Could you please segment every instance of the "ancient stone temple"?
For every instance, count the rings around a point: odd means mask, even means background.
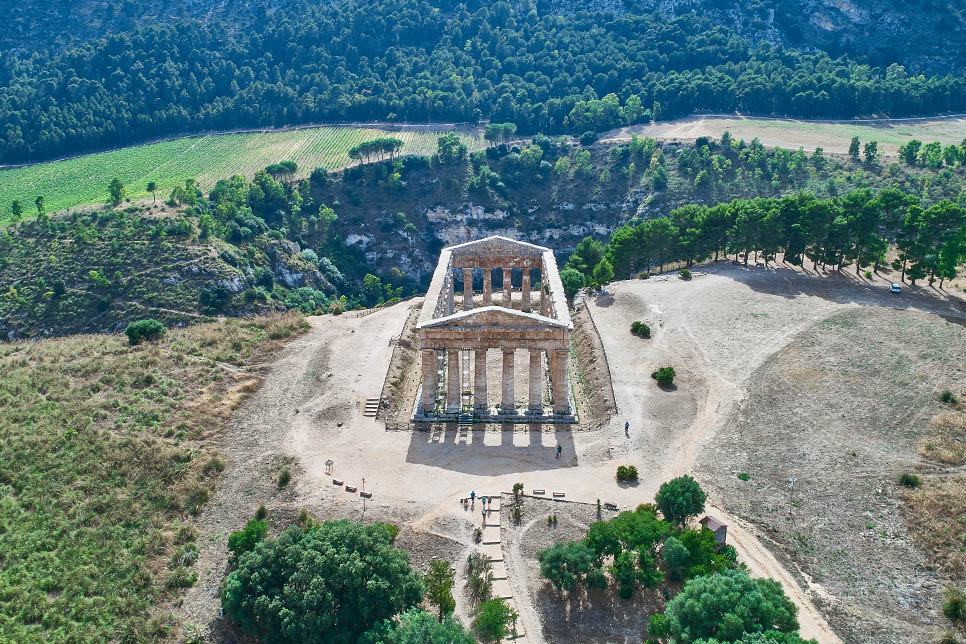
[[[422,364],[421,388],[414,406],[414,422],[575,423],[568,373],[570,338],[573,327],[553,253],[549,248],[495,236],[443,249],[417,323]],[[494,294],[494,271],[499,285]],[[525,380],[527,389],[517,388]],[[479,293],[473,284],[481,284]]]

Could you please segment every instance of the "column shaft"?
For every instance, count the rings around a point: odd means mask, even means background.
[[[435,402],[437,373],[436,366],[437,368],[436,354],[435,350],[422,350],[422,398],[421,403],[425,413],[432,413],[435,409]]]
[[[530,312],[531,310],[530,273],[530,269],[525,267],[522,271],[522,304],[521,309],[525,312]]]
[[[529,352],[529,411],[532,413],[542,413],[543,409],[543,387],[542,350],[535,350],[531,349]]]
[[[448,283],[446,296],[447,300],[447,314],[453,314],[455,307],[455,273],[450,269],[449,274]]]
[[[502,306],[506,308],[512,308],[512,292],[511,269],[507,268],[503,268],[503,293]]]
[[[555,414],[569,414],[570,412],[568,393],[568,365],[569,351],[565,350],[559,350],[554,352],[556,356],[555,363],[555,368],[553,376],[553,401]]]
[[[547,292],[546,278],[541,274],[540,301],[540,314],[544,316],[549,316],[549,298]]]
[[[514,350],[510,349],[503,349],[502,398],[502,402],[501,409],[504,414],[515,414],[514,387]]]
[[[469,310],[473,308],[473,285],[472,281],[473,275],[473,270],[470,268],[464,268],[463,271],[464,293],[463,298],[463,306],[464,310]]]
[[[474,361],[474,367],[475,371],[474,380],[474,406],[477,411],[488,411],[486,372],[486,368],[487,350],[475,350]]]
[[[460,350],[449,349],[447,352],[447,360],[448,364],[447,373],[447,401],[446,412],[453,413],[460,411],[460,373],[459,362]]]
[[[490,306],[492,303],[492,270],[489,268],[483,268],[483,306]]]

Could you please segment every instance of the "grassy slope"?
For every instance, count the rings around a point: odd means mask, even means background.
[[[190,562],[195,534],[190,518],[204,504],[222,463],[204,448],[204,439],[218,432],[233,407],[259,382],[245,367],[263,360],[285,340],[307,328],[303,317],[288,315],[244,321],[231,320],[168,332],[160,342],[130,348],[122,336],[84,336],[0,346],[0,570],[0,641],[27,643],[142,641],[165,630],[165,618],[148,619],[155,601],[178,592],[176,580],[192,577],[190,566],[175,565],[176,561]]]
[[[0,223],[9,216],[12,200],[20,200],[29,214],[33,212],[36,195],[44,195],[47,211],[54,211],[107,201],[107,185],[117,176],[126,184],[131,199],[148,198],[147,182],[157,182],[159,196],[166,198],[172,188],[188,178],[197,178],[202,189],[209,189],[219,179],[240,173],[249,177],[266,166],[283,160],[296,160],[300,174],[308,174],[314,167],[337,168],[351,164],[347,151],[358,143],[380,137],[392,136],[405,141],[401,154],[430,154],[435,151],[438,137],[445,128],[393,131],[374,128],[320,127],[287,131],[244,133],[191,137],[138,146],[30,166],[0,170]],[[482,139],[475,130],[460,133],[470,149],[482,148]]]

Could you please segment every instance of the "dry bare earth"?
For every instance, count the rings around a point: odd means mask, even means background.
[[[722,263],[687,283],[670,276],[614,285],[612,298],[589,302],[589,310],[600,331],[610,368],[619,414],[598,431],[445,429],[427,432],[387,431],[383,422],[361,415],[365,399],[380,396],[392,353],[391,340],[401,334],[411,306],[406,302],[360,318],[352,314],[311,319],[312,329],[283,350],[260,388],[237,410],[219,448],[229,466],[199,523],[205,540],[198,568],[202,578],[185,599],[186,620],[219,632],[217,588],[225,571],[227,532],[240,528],[262,502],[268,506],[273,531],[292,521],[303,506],[318,517],[394,521],[405,528],[399,539],[421,567],[433,555],[448,557],[461,571],[479,516],[463,509],[460,497],[508,491],[518,480],[528,489],[565,490],[568,499],[612,501],[628,508],[651,499],[662,481],[692,470],[702,446],[722,430],[744,396],[749,377],[804,331],[832,315],[866,306],[898,316],[886,307],[905,304],[955,311],[957,305],[906,291],[897,298],[880,289],[859,285],[846,278],[817,279],[785,270],[745,268]],[[730,519],[729,536],[754,573],[778,578],[801,607],[802,632],[825,643],[839,641],[811,601],[824,589],[809,585],[791,562],[784,566],[755,538],[753,526]],[[533,576],[532,558],[540,539],[520,542],[526,566],[510,564],[510,580],[531,643],[566,641],[571,625],[545,596],[542,582]],[[661,391],[647,375],[663,363],[673,364],[680,372],[676,391]],[[617,464],[636,464],[643,477],[638,488],[620,488],[613,477]],[[635,318],[647,320],[655,331],[652,341],[631,337],[628,327]],[[369,502],[332,484],[333,475],[374,493]],[[283,463],[290,463],[294,476],[288,489],[278,492],[274,479]],[[716,500],[724,500],[714,470],[701,477]],[[614,641],[609,631],[579,630],[584,641]],[[457,613],[466,619],[470,613],[460,591]],[[631,421],[631,438],[624,438],[624,419]],[[558,440],[564,451],[559,461],[553,456]],[[325,460],[334,460],[333,474],[326,473]],[[628,634],[637,626],[621,622]],[[823,577],[829,588],[841,588]]]
[[[754,572],[779,578],[806,609],[801,616],[803,633],[825,642],[836,638],[807,604],[818,602],[844,641],[856,642],[881,641],[922,641],[924,633],[933,634],[936,586],[917,567],[924,559],[905,535],[896,509],[894,477],[904,458],[916,462],[915,441],[935,409],[935,393],[956,376],[966,344],[962,326],[917,311],[894,311],[892,306],[910,306],[958,315],[959,303],[908,293],[891,298],[885,289],[859,285],[847,277],[811,278],[789,270],[740,267],[721,263],[689,283],[672,276],[615,285],[612,298],[600,299],[590,307],[604,339],[621,416],[629,416],[632,427],[642,426],[623,447],[611,444],[611,453],[646,473],[641,487],[648,490],[674,475],[696,468],[714,501],[755,522],[770,510],[768,529],[787,511],[787,476],[799,476],[798,486],[813,490],[820,480],[823,494],[809,494],[815,500],[796,510],[796,530],[769,546],[781,564],[751,535],[758,530],[748,525],[736,536],[741,559],[750,562]],[[804,377],[775,364],[808,334],[835,339],[826,369],[818,368],[821,349],[798,363],[804,368],[814,368],[816,389],[806,409],[791,403],[807,404],[791,393]],[[675,391],[666,392],[647,382],[649,372],[666,363],[674,366],[679,374]],[[628,333],[634,319],[646,320],[656,332],[652,341],[638,340]],[[794,536],[806,525],[823,527],[805,541],[815,554],[806,553]],[[871,327],[855,333],[835,320],[868,319]],[[864,528],[868,509],[887,538],[878,538]],[[752,402],[762,386],[786,397]],[[878,355],[899,370],[895,384],[877,361]],[[751,404],[760,414],[738,424]],[[839,564],[816,565],[826,552]],[[748,470],[753,480],[743,484],[735,476]],[[866,381],[846,369],[865,369]],[[772,496],[755,495],[756,482]],[[949,373],[938,373],[948,355]],[[915,608],[931,603],[931,615]],[[848,455],[853,444],[862,459]],[[869,581],[853,579],[866,570]]]
[[[940,405],[937,392],[962,382],[966,353],[966,334],[960,325],[931,314],[878,308],[845,309],[808,327],[752,374],[746,397],[699,461],[699,469],[714,481],[728,509],[751,521],[838,600],[828,607],[843,637],[849,641],[922,642],[934,635],[943,620],[938,611],[943,582],[909,533],[899,508],[901,496],[897,480],[901,472],[924,472],[915,445]],[[788,477],[796,478],[793,497],[789,491]],[[735,474],[748,472],[750,481],[740,481]]]
[[[735,140],[744,138],[748,142],[757,137],[765,146],[795,149],[802,147],[809,152],[821,146],[826,153],[847,154],[852,136],[858,136],[862,142],[877,141],[879,153],[885,156],[895,156],[899,147],[910,140],[917,139],[927,142],[937,140],[946,145],[961,143],[966,125],[966,119],[961,115],[929,119],[921,118],[853,120],[843,121],[810,121],[776,118],[746,117],[738,115],[696,115],[654,124],[628,126],[600,134],[600,140],[607,142],[629,140],[632,134],[668,141],[691,142],[702,136],[717,139],[727,130]]]

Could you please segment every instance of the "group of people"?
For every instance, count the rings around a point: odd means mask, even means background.
[[[493,501],[489,499],[489,508],[487,504],[488,502],[488,497],[484,495],[481,495],[482,511],[482,515],[485,523],[486,516],[488,511],[492,508]],[[475,503],[476,495],[475,491],[471,491],[469,498],[469,501],[472,507],[475,507]],[[466,504],[466,499],[461,499],[465,506]]]

